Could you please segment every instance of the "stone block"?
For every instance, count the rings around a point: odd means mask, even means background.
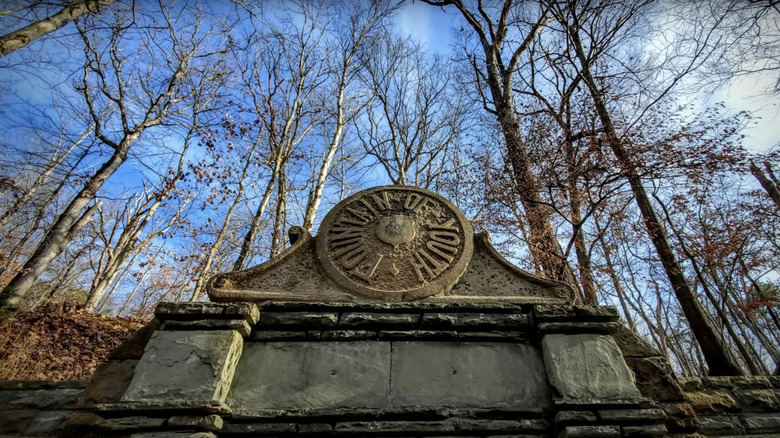
[[[21,434],[26,430],[38,414],[40,412],[36,409],[4,409],[0,418],[0,434]]]
[[[138,433],[130,435],[130,438],[216,438],[215,434],[208,432],[161,432],[150,432]]]
[[[770,414],[759,414],[743,415],[742,420],[747,432],[752,434],[763,433],[769,433],[780,434],[780,414],[776,413],[772,413]]]
[[[127,360],[120,362],[106,362],[98,366],[92,377],[91,381],[84,391],[78,403],[78,407],[88,407],[95,404],[114,403],[119,402],[131,382],[138,360]]]
[[[333,430],[333,426],[331,424],[321,423],[316,423],[312,424],[303,424],[299,426],[299,434],[323,434],[327,435],[331,434]]]
[[[296,312],[278,312],[266,311],[260,314],[260,325],[302,326],[313,327],[319,326],[332,327],[336,325],[338,321],[338,313],[334,312],[308,312],[304,311]]]
[[[417,330],[383,330],[378,332],[378,339],[383,341],[400,340],[444,340],[455,339],[458,337],[458,333],[454,331]]]
[[[623,438],[634,438],[647,437],[645,438],[663,437],[667,435],[667,428],[663,425],[644,425],[642,426],[623,426],[622,429]]]
[[[73,411],[41,411],[32,421],[25,430],[25,434],[33,436],[55,436],[64,426],[68,417]]]
[[[223,303],[209,303],[203,302],[193,303],[171,302],[160,302],[155,309],[155,316],[161,321],[174,320],[209,319],[245,319],[250,325],[254,325],[258,321],[259,315],[257,304],[245,302]]]
[[[390,398],[390,406],[442,406],[490,408],[497,407],[513,407],[542,408],[550,404],[550,396],[540,351],[537,347],[527,344],[491,343],[393,342],[392,376]]]
[[[660,409],[613,409],[599,411],[599,415],[602,420],[608,423],[620,424],[627,423],[641,424],[642,423],[659,423],[666,419],[666,415],[664,411]]]
[[[734,388],[745,389],[768,389],[772,388],[769,377],[767,376],[731,376],[732,383]]]
[[[339,320],[339,325],[344,326],[359,326],[382,325],[417,325],[421,318],[420,314],[394,313],[353,312],[343,312]]]
[[[147,344],[154,332],[160,329],[161,324],[157,319],[153,319],[132,335],[131,337],[109,353],[106,359],[115,361],[128,360],[137,360],[142,357]]]
[[[235,330],[244,337],[249,336],[251,329],[250,325],[243,319],[198,319],[196,320],[170,320],[165,322],[162,327],[162,330]]]
[[[287,331],[265,330],[254,330],[250,336],[250,339],[254,341],[290,340],[305,340],[307,337],[307,331]]]
[[[422,318],[422,325],[428,327],[434,326],[446,328],[453,327],[461,329],[468,328],[494,327],[509,328],[527,327],[531,325],[527,314],[485,313],[437,313],[425,313]]]
[[[678,379],[682,386],[685,391],[695,391],[699,390],[703,388],[703,383],[700,377],[686,377]]]
[[[699,420],[701,427],[700,432],[705,435],[727,435],[734,434],[738,435],[745,432],[742,425],[736,415],[717,414],[719,415],[700,415]]]
[[[188,427],[213,431],[221,429],[223,425],[223,420],[221,416],[211,414],[213,415],[197,416],[174,416],[169,418],[167,422],[168,426],[183,427]]]
[[[666,425],[669,433],[673,433],[694,432],[700,428],[700,424],[695,412],[690,404],[686,402],[687,403],[661,403],[660,406],[665,412],[667,416]]]
[[[617,322],[590,322],[568,321],[554,321],[550,322],[539,322],[538,327],[539,333],[546,334],[556,333],[571,334],[595,333],[598,334],[611,334],[615,332],[621,324]]]
[[[613,336],[625,357],[656,357],[661,356],[660,351],[651,345],[635,332],[623,324],[619,324]]]
[[[633,357],[626,357],[625,361],[634,374],[637,387],[643,396],[654,400],[658,402],[677,402],[686,400],[682,388],[671,367],[667,361],[662,357],[649,357],[645,358]]]
[[[387,396],[389,389],[390,363],[390,344],[375,342],[284,342],[250,343],[245,346],[227,402],[237,414],[263,409],[298,408],[382,408],[387,406]]]
[[[456,431],[455,425],[449,421],[360,421],[358,422],[342,422],[336,423],[334,430],[338,433],[347,433],[362,434],[380,431],[387,434],[408,433],[434,433],[438,434]]]
[[[214,405],[223,402],[230,387],[236,365],[241,354],[243,339],[236,331],[221,330],[219,331],[179,331],[173,332],[159,331],[155,333],[147,346],[146,352],[136,367],[134,376],[127,390],[120,400],[123,402],[151,402],[175,405],[185,400],[192,404]]]
[[[568,426],[563,429],[558,436],[560,438],[621,438],[621,429],[617,426],[598,426],[586,425],[584,426]]]
[[[535,321],[540,322],[568,320],[577,321],[590,321],[594,322],[607,321],[616,321],[620,318],[616,308],[609,306],[580,306],[558,305],[535,305],[533,311],[533,316]]]
[[[376,340],[378,336],[378,332],[365,330],[333,330],[331,331],[323,331],[321,337],[324,340],[342,340],[340,341],[348,340],[352,341],[367,340]]]
[[[586,411],[559,411],[555,417],[555,424],[559,426],[578,425],[597,422],[598,418],[594,412]]]
[[[457,419],[453,421],[460,432],[479,432],[502,433],[524,432],[532,429],[529,420],[509,420],[487,419]]]
[[[129,417],[125,417],[104,419],[98,423],[98,427],[102,430],[115,432],[124,431],[131,431],[137,429],[146,429],[159,428],[164,425],[166,420],[165,418],[141,416],[133,416]]]
[[[297,432],[297,425],[294,423],[226,423],[221,432],[231,434],[240,434],[265,435],[288,434]]]
[[[41,389],[27,390],[23,389],[15,390],[0,391],[0,409],[22,409],[29,408],[45,410],[53,410],[74,409],[83,391],[83,388],[57,388],[53,389]]]
[[[735,390],[733,393],[743,413],[744,412],[777,412],[780,416],[780,390],[768,389],[744,389],[742,390]]]
[[[731,412],[736,411],[739,409],[736,401],[730,392],[722,390],[709,390],[705,391],[701,391],[685,392],[686,399],[697,413],[706,415],[710,413]]]
[[[634,384],[634,376],[626,364],[621,352],[614,340],[609,336],[591,334],[573,335],[551,334],[544,336],[542,343],[544,363],[550,383],[556,395],[565,400],[594,400],[607,401],[613,399],[634,399],[642,396]]]

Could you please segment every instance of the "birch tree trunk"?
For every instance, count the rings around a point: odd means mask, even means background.
[[[100,12],[100,9],[117,1],[118,0],[76,0],[70,2],[62,9],[58,12],[41,20],[35,22],[23,28],[4,35],[0,36],[0,57],[26,46],[32,41],[47,34],[57,30],[85,14]]]

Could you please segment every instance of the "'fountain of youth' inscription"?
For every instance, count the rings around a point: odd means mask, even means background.
[[[361,295],[374,298],[411,299],[429,296],[456,283],[466,269],[473,250],[471,226],[459,210],[446,200],[431,192],[413,188],[391,186],[367,190],[341,201],[324,219],[317,237],[317,255],[323,267],[338,284]]]

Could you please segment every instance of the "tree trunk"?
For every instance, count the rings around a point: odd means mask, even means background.
[[[88,221],[90,217],[80,216],[85,207],[93,201],[99,189],[112,174],[117,170],[127,157],[127,149],[140,134],[136,133],[127,137],[111,156],[86,183],[79,193],[53,223],[31,257],[26,262],[21,270],[0,293],[0,312],[15,312],[21,299],[54,258],[58,256],[65,248],[68,243]],[[92,212],[95,204],[88,211]]]
[[[780,190],[774,182],[766,176],[766,175],[751,159],[750,164],[750,170],[753,175],[758,181],[773,201],[777,207],[780,207]]]
[[[662,263],[671,285],[694,335],[704,354],[709,370],[709,374],[714,376],[743,374],[737,364],[725,354],[727,347],[712,325],[690,287],[669,243],[639,176],[634,162],[618,136],[602,94],[590,72],[590,66],[578,34],[577,22],[568,26],[568,32],[581,65],[581,74],[589,89],[598,116],[607,135],[607,143],[617,158],[622,171],[628,180],[635,200],[640,211],[647,231]]]
[[[23,28],[0,37],[0,58],[16,50],[24,47],[34,40],[49,33],[57,30],[85,14],[99,11],[100,7],[116,2],[118,0],[78,0],[70,3],[60,11],[46,18],[33,23]]]

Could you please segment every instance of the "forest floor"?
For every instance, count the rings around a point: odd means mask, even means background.
[[[18,313],[11,318],[0,322],[0,380],[50,380],[54,381],[80,379],[88,379],[99,364],[105,360],[108,353],[126,340],[145,324],[143,320],[136,318],[123,318],[95,315],[72,303],[49,303],[32,310]]]

